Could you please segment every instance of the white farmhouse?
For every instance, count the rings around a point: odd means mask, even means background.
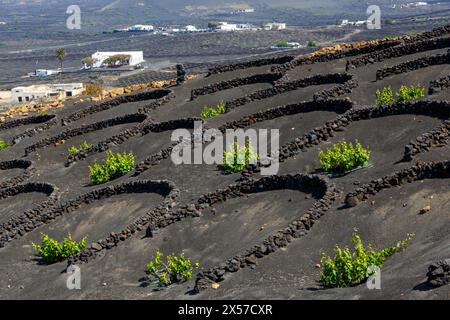
[[[143,51],[139,51],[117,52],[102,52],[98,51],[92,55],[92,60],[93,58],[95,62],[93,66],[95,68],[100,68],[103,64],[105,60],[113,56],[118,55],[126,55],[130,56],[129,65],[131,66],[135,66],[140,64],[144,62],[145,60],[144,61]]]
[[[154,31],[154,26],[152,25],[144,25],[139,24],[132,26],[127,29],[128,31],[133,32],[149,32]]]
[[[282,30],[286,29],[286,23],[277,23],[273,22],[271,23],[267,23],[263,25],[263,29],[268,31],[271,30]]]
[[[56,70],[40,69],[36,69],[34,74],[32,74],[32,76],[39,77],[45,77],[56,74],[60,73],[62,71]]]
[[[185,30],[188,32],[196,32],[199,30],[193,25],[187,25],[186,27],[185,25]]]
[[[60,84],[38,85],[33,85],[25,87],[24,86],[13,88],[11,91],[11,100],[20,103],[25,102],[29,102],[37,99],[44,98],[62,98],[75,96],[81,94],[84,90],[83,83],[68,83],[66,84]]]
[[[219,31],[234,31],[238,30],[237,24],[230,24],[226,22],[222,22],[218,24],[215,29]]]

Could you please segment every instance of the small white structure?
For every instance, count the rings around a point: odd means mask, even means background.
[[[22,86],[11,89],[11,101],[22,103],[23,102],[29,102],[41,98],[62,98],[75,96],[81,94],[84,90],[83,83],[70,83],[66,84],[60,84],[38,85],[33,85],[25,87]]]
[[[346,19],[344,20],[342,20],[340,27],[351,26],[362,26],[368,23],[367,22],[366,20],[353,21],[350,21]]]
[[[237,27],[238,30],[254,30],[255,28],[252,24],[248,23],[244,23],[246,24],[238,24]]]
[[[0,21],[0,25],[6,25],[6,22],[2,21]]]
[[[234,11],[231,12],[231,14],[249,13],[254,13],[255,11],[255,9],[253,8],[248,8],[244,9],[238,9]]]
[[[186,25],[184,29],[188,32],[196,32],[199,30],[193,25]]]
[[[286,29],[286,23],[277,23],[273,22],[271,23],[267,23],[263,25],[263,29],[268,31],[271,30],[282,30]]]
[[[347,20],[347,19],[343,20],[342,21],[342,22],[340,26],[342,27],[343,26],[351,26],[355,25],[355,22]]]
[[[143,51],[139,51],[119,52],[100,52],[98,51],[91,56],[95,61],[94,65],[92,66],[95,68],[100,68],[103,64],[105,60],[113,56],[120,55],[126,55],[130,56],[129,63],[130,66],[136,66],[144,62]]]
[[[60,73],[60,71],[58,70],[39,69],[38,69],[36,69],[34,74],[33,75],[33,76],[40,77],[45,77],[56,74]]]
[[[287,42],[284,44],[278,44],[271,46],[271,49],[297,49],[303,47],[300,43],[296,42]]]
[[[127,29],[128,31],[133,32],[149,32],[154,31],[154,26],[152,25],[146,25],[136,24],[138,25],[131,26]]]
[[[215,30],[222,31],[234,31],[238,30],[237,24],[230,24],[227,22],[220,22],[215,28]]]

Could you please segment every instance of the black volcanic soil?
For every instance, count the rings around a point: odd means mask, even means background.
[[[403,114],[353,122],[329,140],[318,144],[280,164],[279,175],[300,173],[321,174],[317,153],[342,140],[359,141],[373,151],[370,166],[341,177],[330,178],[340,193],[332,208],[314,225],[306,236],[294,240],[285,247],[258,260],[255,269],[246,267],[235,273],[227,273],[219,288],[206,290],[197,295],[187,294],[195,285],[195,279],[157,292],[155,286],[142,287],[140,279],[146,276],[145,267],[158,249],[167,254],[185,252],[192,260],[199,260],[203,268],[210,268],[259,243],[268,236],[284,228],[311,208],[316,200],[311,193],[283,189],[252,194],[216,204],[196,218],[185,218],[159,230],[152,238],[147,237],[145,228],[110,250],[103,250],[95,259],[80,265],[82,274],[82,291],[68,291],[65,286],[67,261],[49,266],[40,264],[31,245],[31,241],[38,241],[42,231],[61,240],[70,231],[77,240],[87,235],[90,243],[119,231],[163,201],[162,197],[153,193],[125,194],[95,201],[40,227],[0,249],[0,299],[200,299],[251,299],[256,298],[291,299],[450,299],[449,286],[431,290],[424,285],[428,264],[450,257],[449,179],[428,179],[381,191],[369,200],[349,209],[343,207],[345,195],[366,183],[414,165],[416,161],[449,161],[449,146],[434,147],[418,155],[411,161],[402,161],[406,145],[421,135],[441,125],[445,119],[426,115]],[[89,166],[105,157],[105,153],[96,153],[66,168],[65,163],[67,149],[84,141],[95,143],[107,139],[137,124],[115,126],[75,137],[58,146],[51,145],[24,156],[25,147],[66,130],[131,113],[153,100],[125,104],[78,120],[63,128],[59,120],[89,105],[88,103],[72,104],[54,112],[58,119],[57,125],[0,152],[0,160],[30,159],[35,169],[29,180],[54,184],[58,188],[59,204],[98,188],[89,183]],[[317,266],[322,250],[330,254],[335,245],[348,245],[353,228],[358,228],[363,241],[379,248],[393,244],[412,232],[416,235],[406,250],[391,257],[382,269],[382,290],[368,290],[365,285],[344,289],[323,289],[320,285],[320,270]],[[112,186],[135,180],[171,180],[179,189],[178,206],[195,203],[200,196],[224,188],[238,181],[240,174],[224,175],[216,165],[174,165],[169,156],[136,176],[130,173],[100,187]],[[270,66],[233,71],[196,79],[172,88],[174,99],[148,114],[150,121],[159,122],[199,116],[204,106],[225,102],[271,87],[271,84],[247,85],[214,93],[190,100],[191,90],[213,83],[269,72]],[[401,85],[421,84],[428,89],[429,82],[450,74],[450,65],[433,66],[375,81],[377,69],[436,53],[430,51],[388,60],[349,71],[360,85],[351,92],[338,98],[351,98],[355,110],[374,103],[376,90],[390,84],[396,91]],[[288,104],[311,101],[315,93],[335,86],[331,84],[303,88],[245,104],[204,123],[213,128],[255,113]],[[333,111],[312,110],[252,124],[245,128],[280,129],[282,146],[339,116]],[[108,147],[115,152],[132,151],[138,163],[170,145],[171,130],[136,135],[117,145],[112,144]],[[313,75],[345,72],[346,58],[333,61],[297,67],[287,72],[287,80],[300,79]],[[5,216],[23,211],[46,198],[43,194],[26,194],[0,200],[1,214]],[[425,96],[426,100],[449,100],[450,88],[435,95]],[[21,169],[2,170],[2,179],[6,180],[20,174]],[[9,136],[29,130],[29,125],[0,132]],[[433,208],[428,214],[419,215],[420,209],[429,205]]]

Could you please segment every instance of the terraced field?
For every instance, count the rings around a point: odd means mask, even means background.
[[[89,299],[219,299],[223,298],[336,299],[450,299],[449,285],[433,288],[426,283],[429,264],[450,258],[450,221],[448,217],[450,176],[450,58],[450,25],[426,33],[324,54],[254,60],[219,66],[200,77],[166,89],[126,95],[93,105],[85,103],[68,105],[50,115],[11,120],[0,125],[0,137],[12,145],[0,152],[0,298]],[[280,168],[277,175],[261,176],[262,164],[248,166],[243,172],[225,175],[215,164],[175,165],[170,157],[175,144],[170,137],[175,129],[185,129],[192,134],[195,121],[202,121],[204,128],[231,129],[280,129]],[[368,290],[364,284],[346,289],[326,289],[320,282],[320,258],[323,251],[330,253],[335,245],[346,246],[355,227],[359,229],[363,241],[381,248],[401,240],[408,233],[416,234],[408,247],[388,260],[382,270],[382,290]],[[182,252],[201,263],[201,270],[190,281],[161,290],[145,281],[147,264],[158,250],[167,254]],[[318,153],[341,140],[358,141],[372,150],[371,165],[341,176],[326,175],[320,168]],[[60,239],[70,232],[77,240],[87,235],[89,244],[85,250],[63,262],[49,265],[42,264],[30,243],[39,240],[41,232]],[[135,169],[100,186],[92,185],[88,166],[105,158],[107,152],[134,152]],[[422,85],[428,94],[420,101],[381,106],[374,106],[376,90],[389,86],[396,92],[403,85]],[[67,291],[65,267],[75,263],[81,268],[82,291]],[[199,119],[204,106],[215,106],[221,102],[225,105],[224,113],[206,120]],[[68,157],[67,149],[89,142],[88,149]],[[419,214],[426,205],[431,209],[425,214]]]

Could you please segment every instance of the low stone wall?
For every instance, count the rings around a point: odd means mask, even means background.
[[[238,63],[225,65],[216,67],[210,70],[206,77],[216,74],[243,69],[268,65],[277,64],[282,64],[287,63],[291,61],[296,57],[288,55],[287,56],[275,57],[255,60]]]
[[[347,70],[358,68],[366,65],[384,61],[390,59],[432,50],[441,49],[445,48],[450,47],[450,37],[445,38],[427,39],[427,40],[409,43],[399,46],[392,47],[379,51],[351,60],[347,61]]]
[[[91,124],[83,126],[78,128],[66,130],[59,134],[48,138],[43,139],[36,143],[32,145],[25,148],[25,154],[27,155],[37,150],[38,149],[47,147],[55,144],[63,140],[66,141],[74,137],[86,134],[92,132],[104,129],[110,127],[129,123],[142,122],[146,120],[147,116],[146,114],[137,113],[117,117],[110,119],[101,121]]]
[[[116,107],[122,104],[143,101],[156,99],[158,101],[155,101],[146,107],[143,108],[144,111],[153,110],[165,103],[166,103],[169,98],[171,91],[166,89],[161,89],[159,90],[154,90],[122,95],[114,98],[94,105],[83,109],[65,117],[61,119],[62,126],[66,126],[71,123],[90,115]]]
[[[266,99],[280,94],[311,86],[339,83],[337,84],[344,84],[353,79],[352,75],[343,73],[337,73],[335,74],[317,75],[294,81],[277,83],[273,88],[264,89],[233,100],[226,103],[226,108],[227,112],[240,106],[250,103],[254,101]],[[319,93],[316,97],[322,97],[328,95],[328,93]],[[345,85],[346,88],[351,85]],[[336,93],[329,93],[334,95]]]
[[[172,145],[159,151],[156,153],[148,157],[144,160],[137,164],[135,168],[134,176],[137,176],[148,170],[152,167],[159,164],[161,161],[170,157],[174,147],[179,143],[173,143]]]
[[[399,40],[385,40],[375,44],[372,43],[354,48],[343,50],[337,50],[333,52],[329,53],[329,52],[310,55],[304,56],[300,56],[289,62],[279,66],[273,67],[272,70],[274,72],[280,72],[284,74],[286,72],[302,65],[307,65],[324,62],[327,62],[343,58],[355,56],[386,49],[400,44],[402,42]]]
[[[404,161],[411,161],[416,155],[421,153],[428,152],[432,147],[441,146],[448,144],[450,140],[450,121],[446,120],[441,126],[435,128],[430,131],[419,136],[416,140],[411,142],[405,146]]]
[[[313,175],[298,174],[294,175],[276,176],[267,177],[257,180],[247,180],[236,185],[232,185],[224,189],[202,196],[197,202],[197,204],[187,208],[180,209],[179,217],[192,215],[196,216],[201,215],[201,211],[215,204],[235,198],[248,196],[249,194],[284,189],[298,190],[305,192],[312,193],[314,197],[320,198],[312,207],[299,217],[297,217],[285,228],[275,232],[264,240],[259,244],[254,246],[207,270],[203,270],[197,274],[195,289],[197,293],[208,288],[211,288],[211,284],[220,282],[224,280],[227,273],[234,273],[245,267],[255,267],[260,259],[287,246],[295,239],[305,236],[313,226],[331,207],[338,196],[336,189],[327,178]],[[186,211],[190,208],[190,212]]]
[[[443,90],[449,88],[450,88],[450,75],[430,82],[428,94],[431,95],[438,93]]]
[[[349,100],[333,100],[311,101],[304,102],[293,104],[285,105],[269,109],[270,110],[258,112],[234,121],[229,122],[219,127],[218,129],[223,132],[228,129],[235,129],[247,127],[259,122],[267,121],[281,117],[302,113],[317,111],[333,111],[340,114],[348,111],[353,107],[353,103]]]
[[[34,124],[41,124],[49,121],[56,117],[54,116],[56,115],[41,115],[37,116],[34,116],[30,117],[11,120],[0,124],[0,130],[4,130],[14,128],[20,126]]]
[[[225,90],[252,84],[261,83],[269,83],[273,84],[283,76],[279,73],[267,73],[265,74],[259,74],[243,78],[239,78],[235,79],[211,84],[204,87],[199,88],[191,90],[191,101],[195,99],[200,96],[206,95]]]
[[[13,144],[16,144],[23,140],[23,139],[30,138],[38,134],[50,129],[58,124],[57,117],[54,117],[54,118],[44,123],[22,133],[14,136],[12,139]]]
[[[354,79],[351,79],[342,84],[338,84],[330,88],[326,89],[325,89],[314,94],[313,99],[313,100],[317,102],[339,97],[343,95],[351,93],[353,90],[359,86],[358,82]]]
[[[0,162],[0,170],[23,169],[24,171],[23,173],[17,176],[7,180],[0,183],[0,189],[6,188],[10,186],[17,185],[28,179],[31,175],[33,171],[32,162],[28,160],[24,160],[20,159],[21,160],[12,160]]]
[[[450,24],[444,26],[435,28],[430,31],[423,32],[415,35],[408,36],[404,36],[403,35],[402,40],[406,42],[414,42],[418,41],[427,40],[431,38],[435,38],[445,36],[450,34]]]
[[[381,190],[399,186],[421,180],[427,179],[450,178],[450,161],[440,162],[418,163],[410,168],[395,172],[392,174],[375,180],[358,188],[354,191],[347,194],[345,202],[348,207],[355,207],[363,201],[366,200],[380,192]]]
[[[445,259],[447,260],[440,261],[432,264],[428,267],[428,271],[426,275],[427,277],[427,285],[432,288],[436,288],[450,284],[450,259]]]
[[[11,219],[4,223],[0,224],[0,248],[6,246],[10,241],[27,233],[42,225],[41,219],[44,212],[55,205],[58,199],[57,187],[47,183],[34,182],[25,184],[17,185],[4,189],[0,189],[0,199],[2,199],[25,193],[37,192],[46,194],[48,198],[34,208],[26,211],[20,215]]]
[[[161,132],[174,130],[179,129],[193,129],[194,127],[194,123],[197,122],[202,122],[204,121],[200,118],[192,117],[188,118],[185,118],[156,123],[152,123],[148,124],[144,129],[143,127],[143,135],[153,132]]]
[[[420,69],[425,68],[432,66],[446,64],[450,64],[450,51],[446,54],[442,54],[425,57],[403,63],[390,67],[377,70],[376,76],[376,80],[378,81],[393,75],[397,75]]]
[[[117,233],[112,232],[107,238],[99,240],[93,243],[86,249],[80,253],[69,258],[68,264],[85,263],[95,258],[101,251],[115,247],[136,233],[143,230],[149,224],[167,214],[176,205],[175,201],[179,195],[180,191],[173,183],[167,180],[144,180],[123,183],[119,185],[111,186],[89,192],[89,193],[82,195],[75,199],[64,203],[50,211],[40,219],[40,223],[49,223],[58,217],[76,210],[85,205],[117,195],[131,193],[157,193],[165,197],[163,203],[157,206]]]
[[[89,147],[86,151],[82,151],[69,157],[64,165],[68,166],[77,161],[86,159],[88,157],[94,154],[103,152],[107,150],[112,146],[117,146],[122,144],[131,138],[140,134],[143,136],[151,132],[162,132],[184,128],[189,129],[194,127],[194,121],[203,121],[198,118],[187,118],[183,119],[172,120],[165,122],[153,123],[150,121],[145,121],[132,128],[125,130],[120,133]]]
[[[397,115],[408,114],[424,115],[438,118],[444,120],[450,118],[450,103],[443,101],[420,101],[413,103],[398,103],[391,106],[369,106],[351,110],[333,120],[327,122],[322,126],[314,129],[309,133],[290,142],[280,147],[279,158],[281,162],[293,157],[335,136],[338,132],[342,131],[353,122]],[[404,160],[407,161],[419,153],[426,152],[434,145],[434,141],[442,142],[447,135],[443,139],[441,127],[448,125],[446,121],[441,126],[432,130],[416,139],[416,141],[405,146]],[[242,179],[247,179],[260,170],[259,166],[249,166],[242,174]],[[423,141],[424,136],[427,136],[426,145]],[[424,143],[418,146],[416,142]]]

